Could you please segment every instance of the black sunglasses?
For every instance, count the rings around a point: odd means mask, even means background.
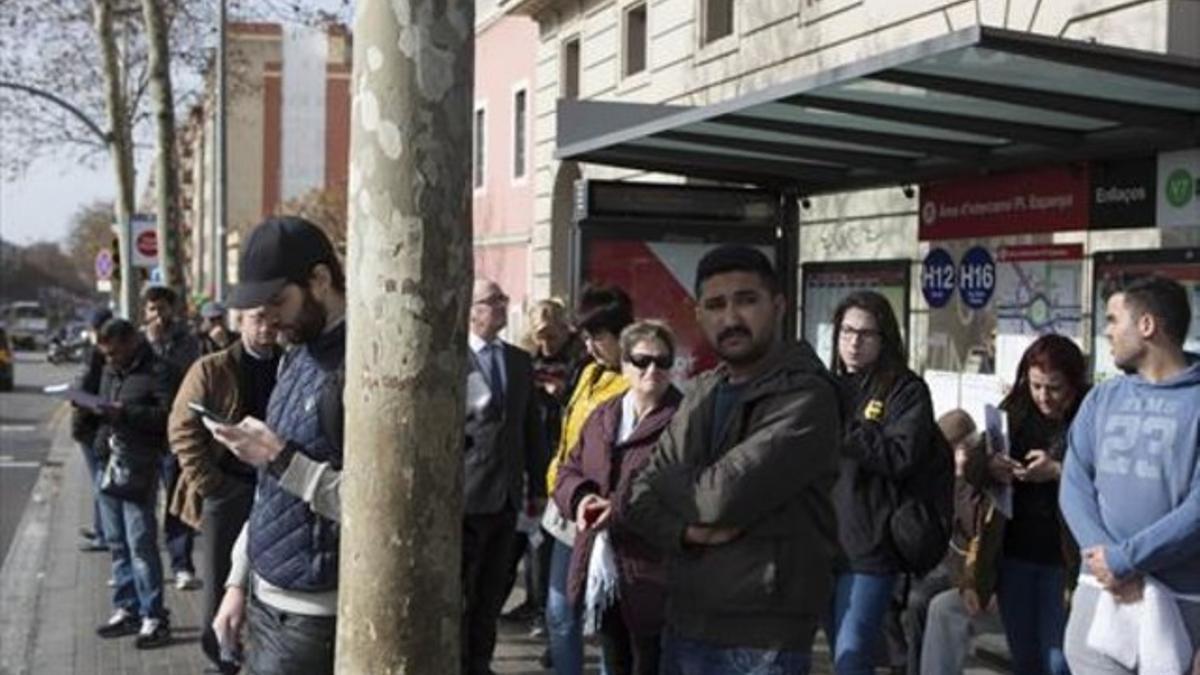
[[[673,356],[669,355],[652,356],[646,355],[632,354],[627,357],[627,361],[640,370],[647,370],[652,363],[661,370],[669,370],[673,365]]]

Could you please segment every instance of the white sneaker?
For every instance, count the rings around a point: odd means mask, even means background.
[[[138,635],[144,637],[152,635],[158,628],[162,620],[155,618],[143,618],[141,621],[141,626]]]
[[[196,589],[200,587],[200,582],[192,572],[184,571],[176,572],[175,579],[175,586],[177,590],[183,591]]]

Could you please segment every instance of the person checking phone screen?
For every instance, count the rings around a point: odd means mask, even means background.
[[[1069,672],[1062,650],[1067,611],[1065,602],[1067,587],[1073,584],[1079,561],[1078,550],[1066,529],[1058,507],[1058,492],[1068,428],[1087,390],[1085,357],[1071,339],[1051,334],[1036,339],[1024,353],[1016,371],[1015,385],[1000,406],[1009,416],[1009,452],[990,455],[985,470],[967,478],[981,485],[1007,484],[1013,487],[1013,516],[1011,521],[995,510],[983,519],[974,559],[969,560],[963,592],[969,611],[977,613],[996,595],[1016,673],[1062,675]]]
[[[337,602],[341,472],[343,453],[343,403],[345,342],[345,276],[330,240],[315,224],[297,217],[273,217],[256,226],[243,242],[239,266],[241,280],[230,297],[230,306],[238,310],[266,306],[290,348],[284,356],[268,403],[265,420],[248,415],[234,426],[204,421],[215,437],[242,461],[258,468],[255,497],[248,520],[234,545],[225,595],[212,624],[222,648],[236,643],[243,624],[247,630],[245,669],[256,675],[301,673],[319,675],[333,672]]]
[[[579,441],[559,468],[554,498],[563,514],[573,514],[578,534],[572,552],[567,585],[569,602],[583,609],[585,627],[598,629],[608,672],[650,675],[658,672],[665,597],[663,557],[657,548],[629,529],[623,517],[633,479],[645,465],[656,442],[676,411],[683,395],[670,383],[676,343],[667,325],[651,321],[640,321],[626,327],[619,336],[622,359],[621,371],[630,385],[628,392],[604,403],[589,416],[582,429]],[[589,566],[608,564],[612,581],[606,585],[589,578]]]
[[[224,581],[229,574],[231,549],[250,512],[256,481],[256,468],[241,461],[212,436],[200,417],[188,404],[198,404],[227,420],[238,421],[247,416],[265,420],[269,397],[274,386],[281,352],[277,344],[278,318],[269,308],[260,306],[238,312],[239,339],[229,347],[201,358],[188,371],[174,401],[168,425],[170,448],[178,459],[182,475],[169,503],[171,513],[202,534],[200,538],[199,577],[205,581],[202,624],[208,631],[224,592]]]

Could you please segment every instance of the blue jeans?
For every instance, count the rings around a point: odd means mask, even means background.
[[[1065,604],[1065,570],[1058,566],[1037,564],[1010,558],[1001,558],[997,583],[997,599],[1009,646],[1015,675],[1070,675],[1063,649],[1063,645],[1067,614]]]
[[[882,626],[892,595],[896,577],[892,575],[846,573],[837,576],[833,602],[832,623],[825,628],[830,640],[837,675],[873,675],[876,649],[883,639]]]
[[[93,521],[92,530],[100,541],[104,540],[104,529],[101,515],[98,489],[99,479],[104,467],[92,446],[81,442],[80,448],[84,458],[92,491],[93,513]]]
[[[560,541],[554,540],[549,572],[549,584],[545,617],[550,650],[556,675],[581,675],[583,671],[583,647],[581,614],[577,608],[571,606],[567,596],[567,582],[572,549]]]
[[[167,508],[164,515],[164,536],[170,559],[172,573],[194,572],[192,557],[195,532],[191,527],[169,512],[169,506],[181,474],[177,459],[172,453],[168,452],[160,458],[160,472],[162,484],[166,495]]]
[[[166,616],[163,601],[163,577],[156,536],[155,495],[153,491],[143,502],[127,501],[102,494],[98,494],[107,542],[113,561],[112,571],[114,580],[113,603],[115,607],[143,617],[161,618]]]
[[[811,654],[799,651],[774,650],[730,647],[674,636],[669,631],[664,634],[660,675],[807,675],[811,667]]]

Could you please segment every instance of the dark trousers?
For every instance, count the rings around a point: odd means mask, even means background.
[[[599,635],[603,658],[609,675],[657,675],[659,671],[661,635],[657,634],[646,636],[635,635],[627,629],[618,603],[605,612],[600,628]]]
[[[929,606],[934,597],[946,590],[954,587],[947,567],[943,564],[938,566],[924,578],[912,581],[903,606],[897,608],[899,629],[902,636],[897,651],[904,656],[905,669],[908,675],[919,675],[921,671],[921,651],[924,641],[925,628],[929,612]]]
[[[515,543],[510,558],[507,585],[506,599],[514,588],[521,561],[525,560],[524,576],[526,596],[525,602],[527,606],[537,608],[539,615],[544,609],[548,592],[550,563],[554,539],[543,531],[539,545],[535,548],[530,546],[530,538],[526,533],[518,532],[515,537]]]
[[[210,625],[223,597],[226,579],[230,573],[231,552],[238,535],[249,515],[253,501],[254,483],[227,475],[218,490],[204,499],[202,513],[199,566],[200,577],[205,581],[202,626],[206,627]]]
[[[172,573],[187,572],[194,572],[192,559],[194,532],[191,527],[169,512],[169,507],[164,516],[164,537],[170,560]],[[169,505],[179,480],[181,472],[177,459],[172,453],[166,453],[160,459],[161,479],[165,491],[167,503]],[[210,579],[205,583],[211,583]]]
[[[247,645],[244,672],[250,675],[332,675],[334,671],[334,657],[336,616],[311,616],[287,613],[265,605],[251,593],[248,603],[247,618]]]
[[[507,509],[495,514],[465,515],[463,534],[462,584],[464,596],[463,635],[462,646],[464,675],[477,675],[490,672],[490,664],[496,641],[496,624],[506,598],[508,588],[509,564],[515,542],[515,510]]]

